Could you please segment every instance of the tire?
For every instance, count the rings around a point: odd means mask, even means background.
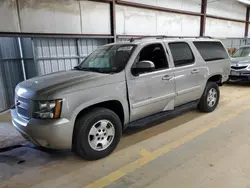
[[[208,82],[205,89],[203,94],[201,98],[200,99],[198,106],[198,109],[203,112],[211,112],[215,110],[219,102],[220,97],[220,93],[219,86],[214,82]],[[213,97],[214,96],[216,92],[216,100],[213,102],[211,102],[213,99],[210,94],[213,93]]]
[[[73,151],[83,158],[87,160],[97,160],[105,157],[112,153],[116,147],[120,140],[122,133],[122,125],[120,120],[118,116],[112,111],[108,109],[104,108],[96,108],[91,110],[86,114],[76,120],[73,138]],[[112,131],[114,133],[113,137],[110,136]]]

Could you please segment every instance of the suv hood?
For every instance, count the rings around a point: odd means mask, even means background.
[[[238,65],[239,66],[250,65],[250,57],[240,57],[238,58],[231,58],[232,64],[234,67],[237,63]]]
[[[75,91],[98,86],[103,84],[107,84],[118,80],[113,79],[109,79],[113,75],[93,72],[73,70],[69,71],[63,71],[42,76],[33,78],[23,82],[17,85],[16,89],[16,93],[20,96],[25,98],[34,99],[45,99],[51,94],[57,92],[61,92],[61,94],[69,92],[73,92]]]

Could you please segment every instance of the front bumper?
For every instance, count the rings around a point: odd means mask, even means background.
[[[235,80],[237,79],[250,80],[250,71],[245,69],[241,70],[237,70],[231,69],[231,72],[229,76],[229,79]]]
[[[68,119],[50,120],[31,119],[29,120],[24,119],[18,116],[16,109],[12,109],[11,112],[12,119],[12,123],[18,131],[22,134],[24,138],[30,141],[34,144],[40,146],[53,149],[70,149],[72,146],[72,142],[73,130],[74,124],[69,121]]]

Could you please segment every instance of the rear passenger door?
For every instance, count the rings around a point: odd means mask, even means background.
[[[186,103],[200,98],[202,92],[201,87],[201,86],[198,81],[198,80],[202,79],[202,77],[198,63],[191,48],[192,47],[193,48],[192,44],[185,42],[171,42],[169,43],[168,44],[168,48],[169,47],[174,65],[174,70],[176,89],[176,93],[177,95],[175,101],[175,106],[178,106]]]

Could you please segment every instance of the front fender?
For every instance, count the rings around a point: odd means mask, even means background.
[[[97,87],[92,88],[84,90],[80,92],[72,93],[68,94],[65,99],[67,108],[65,109],[66,111],[65,115],[67,116],[68,113],[68,118],[73,122],[75,122],[77,115],[83,110],[94,105],[96,105],[103,102],[112,101],[119,101],[121,104],[123,108],[124,114],[124,121],[123,123],[125,124],[129,122],[129,108],[127,99],[126,84],[125,82],[117,82],[119,83],[115,83]]]
[[[78,106],[74,111],[71,118],[72,121],[75,122],[77,115],[83,110],[94,105],[97,105],[103,102],[113,101],[117,101],[121,103],[123,108],[124,114],[124,122],[123,122],[124,124],[128,123],[129,119],[128,106],[127,101],[120,100],[119,98],[109,97],[104,97],[106,98],[101,98],[90,101],[89,101]]]

